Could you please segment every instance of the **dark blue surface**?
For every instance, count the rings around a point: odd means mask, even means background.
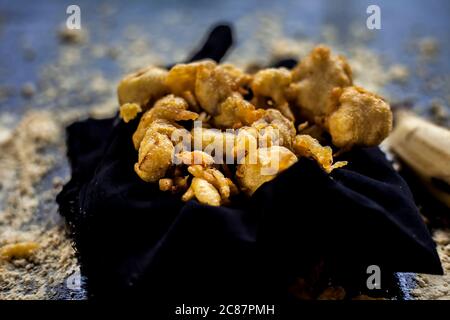
[[[319,41],[323,25],[334,25],[339,31],[339,41],[344,46],[351,46],[350,37],[353,28],[365,28],[366,9],[369,4],[377,4],[381,7],[382,19],[382,30],[372,32],[373,39],[367,45],[381,53],[387,62],[407,64],[413,70],[417,65],[417,55],[411,53],[410,47],[412,42],[419,37],[432,36],[440,42],[440,54],[430,69],[433,76],[440,76],[448,80],[450,73],[450,48],[448,40],[449,31],[450,1],[442,0],[416,0],[372,1],[360,0],[308,1],[304,0],[288,1],[249,0],[215,1],[112,1],[106,2],[81,0],[77,1],[62,1],[50,0],[30,1],[18,0],[14,1],[0,0],[0,84],[12,87],[17,91],[23,83],[36,80],[41,65],[50,63],[57,55],[58,43],[56,35],[57,28],[65,23],[67,5],[75,3],[81,7],[82,15],[82,26],[88,28],[92,40],[107,45],[120,45],[125,27],[133,24],[146,31],[146,35],[153,43],[162,39],[169,39],[176,42],[179,49],[188,52],[198,43],[198,39],[210,25],[218,21],[228,21],[236,23],[238,45],[242,45],[258,25],[250,18],[248,24],[239,23],[244,17],[256,13],[266,13],[280,17],[286,33],[292,35],[306,35]],[[419,103],[426,104],[430,97],[448,97],[450,88],[434,91],[424,90],[420,82],[413,82],[409,87],[392,88],[395,98],[415,97]],[[96,61],[93,65],[107,75],[117,78],[121,71],[112,64]],[[6,102],[1,102],[0,111],[24,104],[19,94]],[[37,57],[31,61],[24,61],[23,45],[33,49]]]

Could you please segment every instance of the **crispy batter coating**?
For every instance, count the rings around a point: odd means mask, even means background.
[[[232,152],[233,159],[236,159],[238,163],[249,154],[252,158],[256,158],[256,151],[259,146],[259,133],[257,129],[253,127],[243,127],[238,130],[234,143],[234,146]]]
[[[292,142],[295,136],[296,132],[293,122],[283,116],[281,112],[275,109],[268,109],[264,111],[264,116],[260,119],[253,123],[251,127],[244,127],[240,128],[236,136],[233,152],[234,157],[239,161],[243,157],[250,154],[250,157],[256,157],[255,150],[258,148],[275,146],[280,145],[290,149],[292,148]]]
[[[169,71],[150,67],[124,78],[119,85],[120,115],[126,123],[137,117],[140,112],[145,111],[133,136],[133,143],[138,152],[138,160],[135,166],[136,173],[145,181],[159,183],[160,191],[183,192],[182,201],[188,201],[195,198],[201,203],[216,206],[229,203],[230,196],[241,191],[251,195],[264,183],[271,180],[298,161],[297,156],[313,158],[328,174],[334,169],[344,166],[346,162],[333,163],[332,149],[328,146],[330,137],[334,145],[345,150],[357,146],[371,146],[379,144],[388,134],[392,126],[392,115],[388,104],[381,98],[360,88],[352,86],[352,71],[342,56],[333,56],[328,47],[318,46],[291,71],[283,68],[261,70],[251,75],[232,65],[227,64],[219,65],[210,60],[176,65]],[[198,127],[196,122],[190,133],[177,121],[200,120],[203,127]],[[236,172],[233,166],[219,165],[222,156],[229,163],[237,163]],[[249,102],[244,99],[250,87],[254,98]],[[298,135],[294,124],[296,120],[308,120],[298,127]],[[221,131],[226,129],[239,129],[235,132]],[[232,179],[237,179],[239,187],[234,184]],[[295,120],[294,113],[301,117]]]
[[[25,259],[29,257],[39,246],[36,242],[24,241],[26,242],[22,242],[11,244],[6,245],[0,248],[0,259],[6,260],[8,261],[14,259]]]
[[[195,196],[195,194],[193,188],[190,186],[183,195],[182,194],[181,200],[185,202],[192,200]]]
[[[238,91],[242,94],[248,93],[247,92],[247,90],[243,89],[247,86],[249,86],[252,80],[252,76],[246,73],[241,69],[231,64],[224,63],[226,64],[221,64],[220,67],[231,76],[238,87]]]
[[[214,164],[214,158],[210,155],[202,151],[198,150],[193,150],[195,151],[183,151],[176,155],[180,163],[187,165],[193,165],[191,164],[206,166],[210,166]]]
[[[211,59],[187,64],[178,64],[171,68],[167,76],[166,80],[166,84],[172,93],[176,95],[184,98],[191,104],[196,105],[197,103],[194,96],[198,69],[201,67],[208,68],[214,68],[216,64]]]
[[[282,112],[284,116],[290,120],[295,120],[294,116],[290,108],[286,97],[286,93],[292,81],[291,72],[284,68],[270,68],[259,71],[255,74],[251,84],[251,88],[254,95],[252,102],[259,107],[265,107],[267,98],[271,99],[275,105],[273,106]]]
[[[216,127],[223,128],[238,128],[250,125],[257,120],[261,118],[264,114],[264,110],[260,109],[256,109],[254,105],[243,99],[243,97],[239,94],[236,93],[231,95],[223,102],[219,105],[217,114],[214,118],[214,123]]]
[[[126,103],[120,106],[120,117],[127,123],[132,120],[136,118],[139,113],[142,112],[142,108],[136,103]]]
[[[205,180],[200,178],[195,177],[192,179],[191,188],[195,197],[200,203],[209,205],[214,206],[220,206],[221,202],[221,197],[219,193],[215,187],[210,183]]]
[[[328,173],[332,172],[332,170],[345,166],[348,162],[343,161],[333,164],[333,160],[332,149],[328,146],[324,147],[315,139],[308,135],[296,135],[294,142],[293,147],[296,154],[301,157],[306,157],[315,159],[320,166]]]
[[[267,131],[266,134],[270,132],[270,133],[275,134],[278,140],[278,144],[286,147],[290,149],[292,145],[292,141],[295,137],[296,131],[293,121],[290,120],[283,115],[279,110],[273,109],[268,109],[264,111],[264,116],[256,122],[251,125],[259,131],[260,136],[264,134],[264,131]],[[272,127],[273,130],[269,131]]]
[[[158,181],[160,190],[165,192],[169,191],[173,193],[177,193],[188,190],[188,185],[189,175],[186,176],[176,176],[172,179],[173,178],[163,178]]]
[[[257,156],[256,163],[251,161],[248,154],[243,164],[238,165],[236,176],[241,189],[249,195],[251,195],[264,183],[273,180],[278,174],[291,166],[298,161],[296,155],[286,148],[281,146],[274,146],[267,148],[259,148],[257,151]]]
[[[175,124],[169,122],[165,120],[158,119],[150,124],[139,146],[138,157],[138,161],[135,165],[135,171],[144,181],[151,182],[155,182],[164,177],[167,170],[171,167],[175,150],[174,143],[179,142],[171,138],[174,137],[181,137],[190,133],[187,130]]]
[[[161,191],[169,191],[173,189],[174,183],[173,179],[167,178],[162,178],[164,179],[159,179],[159,187]]]
[[[352,85],[352,71],[345,58],[341,56],[332,56],[329,48],[324,46],[318,46],[292,70],[292,83],[290,87],[290,94],[299,109],[301,114],[309,120],[317,123],[322,124],[325,118],[335,109],[338,96],[339,90],[345,87]]]
[[[147,104],[160,98],[169,92],[168,88],[165,83],[168,72],[167,70],[152,66],[148,67],[126,76],[120,82],[117,90],[119,103],[121,105],[128,103],[136,103],[144,109]]]
[[[177,97],[171,94],[159,99],[152,108],[144,113],[139,123],[138,127],[133,135],[133,142],[136,149],[138,149],[141,142],[148,128],[155,120],[160,119],[171,121],[194,120],[198,118],[198,114],[194,112],[188,110],[188,104],[183,98]]]
[[[223,101],[239,88],[238,79],[234,78],[232,73],[229,73],[225,67],[214,65],[202,65],[198,67],[195,85],[195,95],[201,107],[207,112],[212,115],[218,114],[219,110],[218,111],[219,104]]]
[[[230,159],[234,159],[233,154],[233,150],[235,142],[236,137],[234,133],[230,132],[224,132],[217,129],[210,129],[201,127],[197,127],[191,131],[193,139],[193,144],[194,148],[208,151],[209,152],[214,149],[215,155],[213,156],[217,157],[217,151],[221,150],[223,158],[229,157]]]
[[[173,67],[169,72],[166,80],[166,84],[169,88],[171,92],[186,99],[192,107],[200,106],[211,115],[216,115],[218,111],[218,105],[234,92],[246,93],[243,87],[251,81],[251,76],[247,75],[241,70],[229,64],[217,65],[214,61],[208,60],[203,61],[186,64],[179,64]]]
[[[392,113],[389,106],[382,98],[359,87],[349,87],[344,89],[342,94],[339,99],[339,104],[338,109],[329,116],[327,123],[333,144],[338,147],[349,149],[354,146],[375,146],[381,143],[388,135],[392,128]]]
[[[138,155],[138,161],[134,167],[135,171],[141,179],[147,182],[156,182],[165,176],[166,172],[172,164],[172,157],[175,149],[170,137],[153,126],[150,126],[147,131],[140,145]]]
[[[188,167],[188,171],[195,177],[203,179],[207,181],[215,187],[219,192],[221,196],[223,202],[227,202],[230,195],[237,194],[237,188],[232,181],[232,180],[224,176],[222,172],[215,168],[206,168],[202,166],[198,165],[192,165]]]

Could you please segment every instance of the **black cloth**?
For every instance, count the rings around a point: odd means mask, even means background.
[[[418,272],[441,274],[442,270],[432,239],[419,214],[407,185],[395,171],[378,148],[354,150],[339,160],[349,160],[349,165],[328,175],[322,171],[313,160],[303,159],[270,182],[265,184],[250,198],[238,195],[229,207],[213,207],[202,205],[194,201],[183,203],[178,195],[160,192],[157,184],[145,183],[134,173],[133,166],[137,159],[137,153],[130,140],[139,120],[126,124],[117,117],[112,119],[96,120],[90,119],[72,124],[67,130],[67,147],[73,176],[57,197],[61,213],[67,220],[75,243],[83,275],[87,276],[87,288],[91,297],[144,297],[153,301],[173,301],[200,298],[204,299],[245,298],[246,304],[255,299],[284,299],[293,280],[305,273],[318,263],[325,261],[327,273],[340,281],[355,279],[365,285],[366,267],[377,264],[385,275],[395,272]]]

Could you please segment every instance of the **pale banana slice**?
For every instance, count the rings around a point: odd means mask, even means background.
[[[387,146],[415,171],[432,194],[443,203],[450,207],[450,131],[444,128],[435,125],[409,112],[403,111],[396,114],[396,126],[386,142]]]

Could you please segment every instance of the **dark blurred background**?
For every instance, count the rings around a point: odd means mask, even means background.
[[[418,66],[417,55],[413,54],[414,46],[423,38],[431,38],[437,44],[438,54],[427,70],[427,76],[444,85],[435,84],[429,91],[422,82],[414,80],[414,72],[409,73],[412,79],[408,86],[387,87],[396,100],[411,99],[422,108],[426,108],[432,99],[439,98],[444,107],[448,107],[449,94],[450,48],[448,37],[450,29],[450,2],[446,0],[376,0],[326,0],[310,1],[306,0],[286,1],[252,0],[244,1],[237,0],[225,1],[198,0],[178,1],[169,0],[161,1],[69,1],[47,0],[32,1],[18,0],[12,1],[0,0],[0,84],[11,92],[0,104],[0,111],[23,108],[23,98],[17,93],[26,82],[37,83],[41,65],[50,63],[57,58],[59,45],[56,34],[58,29],[65,24],[67,5],[74,4],[80,5],[82,28],[89,31],[89,45],[91,49],[100,44],[122,50],[122,54],[127,54],[123,42],[133,31],[149,44],[146,48],[156,54],[160,63],[171,63],[184,57],[196,46],[210,25],[220,21],[227,21],[234,24],[237,38],[237,47],[249,46],[247,40],[263,29],[262,38],[277,37],[281,34],[297,39],[307,38],[316,41],[324,41],[324,27],[330,27],[335,40],[342,48],[351,49],[356,34],[364,34],[367,47],[375,50],[388,63],[401,63],[413,70]],[[116,79],[124,72],[113,59],[92,59],[87,66],[100,70],[107,79]],[[377,4],[381,7],[382,30],[368,31],[366,27],[366,7],[371,4]],[[93,57],[81,54],[85,63]],[[264,52],[255,50],[259,58],[264,57]]]

